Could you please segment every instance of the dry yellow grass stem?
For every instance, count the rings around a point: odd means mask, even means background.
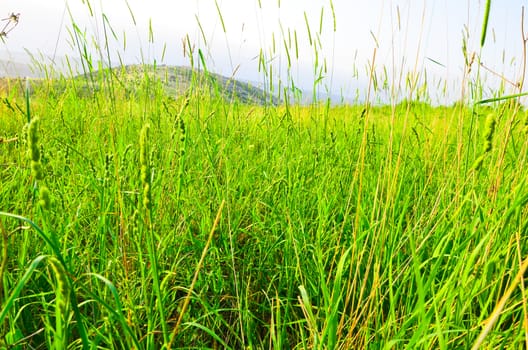
[[[176,324],[174,328],[169,342],[166,349],[171,349],[174,339],[177,334],[178,330],[190,301],[190,298],[197,280],[200,271],[206,256],[215,231],[219,223],[225,202],[223,199],[218,211],[207,241],[202,253],[201,257],[196,268],[194,276],[183,304],[182,309],[179,316]]]
[[[477,340],[473,345],[472,350],[476,350],[480,347],[487,335],[491,330],[498,319],[509,298],[515,289],[521,282],[526,271],[528,267],[528,256],[523,262],[519,271],[514,280],[508,289],[502,297],[496,306],[491,315],[486,322],[484,328],[480,334]]]

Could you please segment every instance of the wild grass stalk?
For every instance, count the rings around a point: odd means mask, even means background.
[[[180,110],[177,115],[175,121],[175,128],[179,134],[179,156],[178,179],[176,193],[176,199],[178,203],[180,202],[182,187],[184,178],[186,150],[187,141],[185,125],[184,116],[184,112],[188,105],[189,105],[190,99],[187,97],[183,103]]]
[[[152,217],[152,194],[151,167],[149,155],[148,134],[150,128],[149,124],[145,124],[141,130],[139,142],[140,152],[139,156],[140,176],[140,182],[142,190],[142,217],[144,224],[144,230],[147,247],[149,263],[152,270],[152,279],[154,295],[150,302],[153,302],[153,307],[157,307],[159,314],[159,321],[155,315],[149,314],[149,333],[153,334],[158,322],[160,323],[163,337],[163,344],[169,344],[169,335],[165,313],[164,296],[160,287],[161,281],[161,276],[159,271],[157,241],[153,231]],[[149,346],[155,346],[154,340],[149,340]]]
[[[225,202],[222,201],[207,240],[200,259],[196,268],[195,273],[187,294],[185,298],[177,321],[174,327],[169,341],[167,347],[169,349],[171,348],[175,338],[178,334],[178,331],[183,319],[189,305],[190,299],[192,294],[201,269],[213,237],[213,235],[219,223]]]
[[[47,261],[54,274],[56,283],[55,294],[55,328],[53,334],[53,348],[58,349],[62,349],[67,348],[69,343],[68,338],[70,333],[68,326],[70,315],[70,302],[69,297],[72,290],[67,277],[67,273],[61,263],[55,258],[48,258]]]
[[[1,241],[2,243],[1,247],[0,268],[0,294],[5,300],[6,296],[4,294],[5,290],[4,283],[4,275],[6,271],[8,259],[8,248],[9,240],[8,242],[9,235],[2,221],[0,219],[0,227]]]

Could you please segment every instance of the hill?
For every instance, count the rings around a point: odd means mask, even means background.
[[[157,66],[135,64],[101,70],[94,70],[89,73],[76,75],[73,79],[82,80],[87,78],[91,80],[91,87],[87,86],[81,87],[81,91],[87,92],[93,88],[97,89],[99,80],[102,73],[110,71],[112,76],[122,83],[123,88],[133,90],[138,88],[138,81],[142,81],[146,71],[154,81],[158,81],[169,96],[179,96],[189,90],[193,83],[197,86],[208,89],[211,93],[218,94],[228,101],[238,101],[242,103],[263,105],[271,103],[276,105],[280,102],[278,98],[251,83],[242,81],[211,72],[206,72],[188,67],[180,66],[161,65]],[[26,54],[18,53],[0,53],[0,80],[4,81],[31,78],[33,84],[38,84],[40,80],[50,76],[54,79],[68,78],[69,72],[82,72],[81,63],[74,59],[67,60],[70,64],[69,69],[64,56],[53,60],[43,56],[40,60],[32,59]]]
[[[236,101],[247,104],[257,104],[262,105],[270,103],[277,104],[281,101],[276,97],[250,83],[223,76],[219,74],[198,70],[183,66],[174,66],[162,65],[158,66],[146,65],[128,65],[117,68],[112,68],[110,71],[115,78],[122,83],[122,86],[132,92],[139,88],[138,82],[143,82],[145,73],[155,81],[161,84],[166,94],[170,96],[179,96],[186,93],[193,85],[208,90],[213,94],[217,94],[229,102]],[[85,79],[91,76],[96,83],[101,71],[95,71],[90,73],[81,75],[76,77],[78,79]]]

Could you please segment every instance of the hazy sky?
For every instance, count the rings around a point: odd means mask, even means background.
[[[463,32],[468,36],[467,47],[470,52],[481,53],[481,61],[490,69],[514,81],[519,79],[522,60],[521,9],[528,1],[512,0],[492,1],[491,13],[486,44],[480,52],[480,36],[485,0],[393,0],[333,0],[334,18],[330,0],[127,0],[91,0],[74,0],[4,0],[0,6],[6,18],[11,12],[20,13],[20,24],[11,32],[0,50],[17,59],[24,50],[58,57],[66,55],[78,57],[78,49],[73,38],[72,22],[84,33],[88,47],[94,54],[94,60],[98,60],[97,47],[106,55],[104,33],[106,29],[112,64],[117,65],[119,56],[126,63],[156,62],[168,64],[188,65],[190,61],[183,51],[182,41],[187,35],[196,53],[201,48],[209,70],[244,80],[262,81],[263,73],[259,71],[259,56],[262,51],[267,71],[272,66],[274,76],[287,80],[288,65],[291,79],[300,87],[308,90],[320,74],[313,68],[326,66],[319,89],[329,88],[333,94],[352,96],[357,88],[365,90],[375,49],[377,54],[374,66],[381,87],[385,80],[389,86],[401,87],[405,95],[406,71],[426,72],[431,94],[442,100],[445,90],[451,95],[459,94],[464,64],[462,52]],[[486,73],[489,86],[496,89],[500,80],[490,73]],[[287,46],[290,59],[288,63]]]

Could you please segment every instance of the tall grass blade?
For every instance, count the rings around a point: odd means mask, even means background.
[[[481,47],[483,47],[485,43],[486,36],[488,24],[489,16],[490,14],[491,0],[487,0],[486,2],[484,15],[481,34],[481,39],[480,43]]]
[[[528,94],[528,92],[523,92],[525,93],[521,93],[504,96],[494,98],[484,99],[477,102],[476,101],[477,106],[479,104],[484,104],[489,103],[496,102],[513,99],[520,97],[527,96]]]

